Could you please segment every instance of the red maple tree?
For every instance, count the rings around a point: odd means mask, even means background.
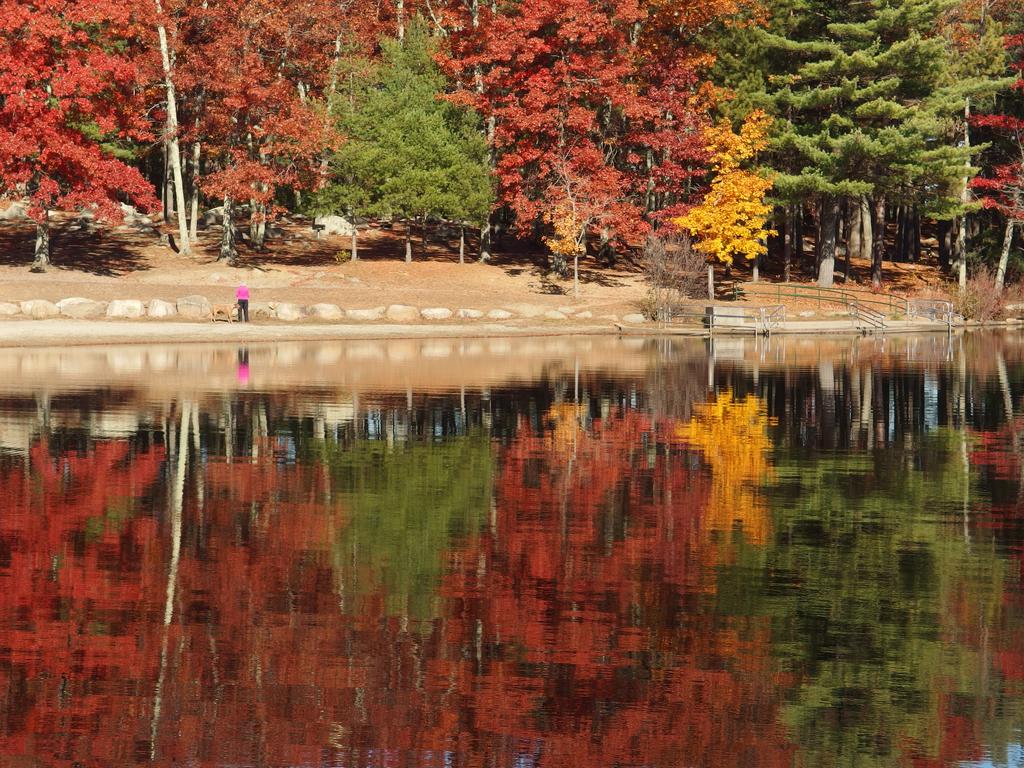
[[[156,203],[151,188],[138,170],[119,159],[112,149],[120,143],[146,139],[148,131],[140,101],[140,31],[133,21],[131,4],[100,0],[0,0],[0,194],[29,198],[28,214],[38,223],[34,270],[41,271],[49,265],[49,211],[83,209],[117,222],[123,215],[118,200],[129,201],[145,209]]]

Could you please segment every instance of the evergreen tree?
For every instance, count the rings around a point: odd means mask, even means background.
[[[316,197],[311,207],[319,212],[369,213],[418,220],[425,228],[427,216],[437,216],[463,224],[481,224],[490,212],[493,196],[486,142],[479,130],[479,116],[444,99],[446,80],[434,61],[435,45],[424,24],[416,20],[406,28],[404,41],[383,40],[380,64],[351,65],[332,107],[347,141],[335,154],[331,163],[332,183]],[[406,234],[406,261],[411,261],[411,223]]]
[[[854,4],[821,3],[810,0],[773,0],[769,25],[727,33],[719,71],[724,80],[740,92],[740,105],[763,107],[776,117],[776,129],[770,161],[778,172],[776,190],[780,202],[790,206],[789,237],[806,201],[816,209],[819,285],[832,285],[841,208],[863,215],[863,201],[870,200],[872,281],[881,284],[887,205],[894,204],[943,218],[960,212],[959,187],[972,150],[955,138],[966,97],[992,94],[1003,84],[988,71],[969,72],[965,66],[953,77],[960,54],[941,33],[942,23],[955,0],[883,0]],[[857,233],[868,231],[857,222]]]

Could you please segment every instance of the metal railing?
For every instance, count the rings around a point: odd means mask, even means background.
[[[884,314],[870,307],[865,306],[858,302],[852,302],[849,306],[851,316],[855,319],[874,329],[885,329],[886,327]]]
[[[944,322],[951,328],[955,317],[954,308],[952,302],[945,300],[921,299],[915,299],[907,301],[907,318],[921,317],[938,322]]]
[[[712,334],[718,328],[745,329],[750,328],[756,335],[767,335],[782,325],[785,321],[785,307],[781,305],[754,307],[710,305],[706,309],[703,316]],[[726,310],[725,314],[720,314],[714,310]]]

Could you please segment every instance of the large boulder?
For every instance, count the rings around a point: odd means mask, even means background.
[[[483,318],[484,314],[481,310],[461,308],[457,310],[456,315],[459,319],[478,319]]]
[[[201,221],[201,226],[206,227],[222,225],[224,211],[223,206],[208,209],[203,215]]]
[[[592,312],[588,311],[584,311],[579,313],[575,316],[577,320],[578,319],[584,320],[591,319],[593,316]]]
[[[14,201],[9,203],[6,207],[0,208],[0,221],[21,221],[27,219],[28,205],[22,201]]]
[[[525,318],[535,318],[543,316],[547,310],[543,307],[531,304],[522,303],[513,305],[509,308]]]
[[[353,226],[348,220],[341,216],[333,215],[316,217],[314,224],[318,227],[322,226],[321,234],[330,235],[351,236],[355,230]]]
[[[415,307],[405,305],[395,304],[388,307],[385,314],[388,320],[394,322],[413,322],[419,319],[420,315],[419,310]]]
[[[143,302],[139,300],[114,300],[107,305],[106,316],[110,318],[135,319],[143,316],[145,312],[145,306]]]
[[[149,304],[147,313],[150,318],[166,318],[178,315],[177,307],[174,303],[158,299],[153,299]]]
[[[646,322],[647,318],[643,314],[637,313],[629,313],[622,316],[622,322],[630,324],[642,324]]]
[[[0,317],[8,317],[18,315],[21,313],[21,308],[19,304],[8,302],[0,302]]]
[[[487,314],[487,318],[493,320],[507,320],[513,318],[513,313],[502,309],[492,309]]]
[[[563,321],[567,319],[567,315],[560,311],[555,310],[551,310],[544,313],[543,317],[548,320],[559,321]]]
[[[104,315],[107,307],[106,303],[79,297],[72,297],[63,299],[57,302],[57,306],[63,316],[79,319],[91,319],[100,317]]]
[[[453,314],[451,310],[446,308],[427,308],[422,310],[420,314],[424,319],[433,321],[446,320],[450,319]]]
[[[307,312],[310,317],[320,320],[329,321],[334,321],[344,319],[344,311],[335,304],[323,303],[318,303],[307,308]]]
[[[276,307],[276,315],[277,319],[290,322],[300,320],[305,317],[305,312],[303,308],[298,305],[290,303],[278,303]]]
[[[56,317],[60,315],[60,310],[56,305],[49,301],[45,300],[30,300],[21,302],[20,307],[22,313],[35,319],[43,319]]]
[[[382,306],[378,307],[363,309],[350,309],[346,311],[346,317],[351,320],[358,321],[379,321],[385,318],[385,307]]]
[[[265,302],[250,302],[249,309],[250,319],[276,319],[276,304]]]
[[[181,317],[189,319],[210,319],[212,316],[212,307],[209,301],[204,296],[198,295],[190,295],[178,299],[176,303],[177,312]]]

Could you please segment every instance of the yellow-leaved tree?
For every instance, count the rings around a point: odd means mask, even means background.
[[[760,109],[748,115],[738,133],[726,122],[706,129],[705,140],[712,157],[713,178],[709,189],[702,202],[683,216],[672,220],[675,225],[690,232],[695,240],[695,248],[709,258],[709,298],[713,298],[713,264],[717,261],[730,267],[737,258],[752,261],[767,251],[764,239],[773,232],[764,229],[772,208],[764,199],[772,184],[771,180],[743,166],[767,146],[771,117]]]

